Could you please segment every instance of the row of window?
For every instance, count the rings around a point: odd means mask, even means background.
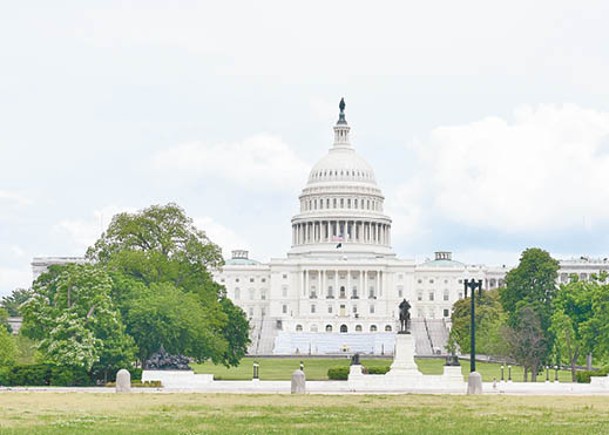
[[[343,324],[339,328],[339,333],[348,333],[349,329],[347,325]],[[309,327],[309,332],[319,332],[318,327],[315,323]],[[369,326],[369,332],[378,332],[378,326],[373,324]],[[300,323],[295,326],[295,332],[303,332],[303,327]],[[333,332],[333,325],[327,324],[325,327],[325,332]],[[359,324],[354,327],[355,332],[363,332],[363,326]],[[386,332],[392,332],[393,328],[391,325],[385,325],[384,330]]]
[[[356,177],[362,179],[372,179],[373,177],[372,172],[360,170],[351,170],[348,169],[344,170],[322,170],[316,171],[311,174],[311,179],[318,179],[330,177]]]
[[[248,290],[249,300],[253,300],[256,299],[256,291],[253,287]],[[234,300],[240,300],[241,298],[241,290],[238,286],[234,290]],[[260,300],[266,300],[267,289],[260,289],[259,293],[260,297]]]
[[[317,314],[317,304],[310,304],[310,314]],[[346,315],[346,305],[340,305],[340,309],[341,315]],[[288,314],[288,305],[283,304],[282,309],[282,314]],[[332,305],[327,305],[327,313],[332,315],[334,309]],[[369,313],[374,315],[375,311],[375,305],[369,305]],[[358,314],[358,307],[353,304],[352,309],[353,314]]]
[[[371,199],[347,198],[321,198],[319,199],[311,199],[303,201],[302,207],[304,211],[330,209],[356,209],[382,211],[381,200]]]

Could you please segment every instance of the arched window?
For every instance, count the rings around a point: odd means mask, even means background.
[[[310,332],[318,332],[318,326],[316,324],[312,324],[310,328]]]
[[[347,325],[344,324],[340,326],[340,333],[346,333],[348,332],[348,328]]]
[[[362,332],[362,325],[356,325],[355,327],[355,331],[358,332]]]
[[[327,326],[326,324],[325,331],[328,332],[332,332],[333,328],[332,329],[332,325],[328,324]]]
[[[296,332],[302,332],[303,330],[303,329],[302,325],[298,324],[297,323],[295,330],[296,328]]]
[[[345,286],[341,286],[340,289],[339,297],[344,299],[345,298],[346,298]]]
[[[238,287],[236,287],[234,291],[234,296],[235,300],[239,300],[240,298],[240,288]]]
[[[392,329],[391,325],[386,325],[385,328],[385,332],[391,332],[392,330]]]
[[[370,328],[370,332],[377,332],[377,326],[375,325],[371,325]]]

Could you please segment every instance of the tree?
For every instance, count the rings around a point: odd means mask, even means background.
[[[7,332],[11,333],[12,329],[9,323],[8,324],[8,319],[9,315],[6,309],[0,307],[0,328],[4,328]]]
[[[237,365],[249,341],[248,336],[241,333],[248,321],[242,311],[233,309],[227,304],[223,287],[213,281],[211,271],[221,266],[223,261],[220,248],[209,240],[204,232],[197,229],[181,208],[174,204],[152,206],[136,213],[122,213],[115,216],[106,232],[87,252],[87,257],[104,267],[112,275],[113,284],[112,295],[125,319],[128,333],[134,338],[139,350],[138,355],[143,363],[162,346],[170,353],[181,353],[201,361],[208,359],[230,365]]]
[[[537,310],[530,306],[520,306],[516,313],[516,322],[514,327],[508,326],[505,330],[505,338],[510,347],[510,354],[524,369],[524,381],[528,381],[528,372],[531,371],[532,381],[535,381],[542,361],[547,356],[547,345],[545,335],[542,329],[540,317]]]
[[[16,348],[14,338],[5,328],[0,328],[0,367],[11,365],[14,363],[16,354]]]
[[[538,248],[529,248],[522,253],[518,266],[506,273],[505,286],[500,292],[500,299],[507,316],[507,322],[513,332],[521,330],[530,333],[536,331],[541,335],[536,339],[528,338],[536,343],[536,345],[543,343],[545,349],[542,353],[542,359],[547,361],[553,345],[553,336],[550,330],[553,307],[553,300],[557,291],[556,281],[559,267],[559,263],[545,251]],[[525,319],[529,320],[533,318],[540,321],[540,328],[532,329],[520,323]],[[539,348],[531,349],[536,355],[531,355],[531,361],[536,360]],[[532,377],[536,376],[535,370]],[[527,350],[523,347],[522,352]]]
[[[6,309],[10,317],[17,317],[21,316],[21,312],[20,307],[24,303],[29,299],[31,295],[31,290],[18,288],[13,291],[10,296],[4,296],[1,301],[0,305]]]
[[[80,265],[51,266],[48,272],[40,276],[33,284],[32,297],[22,307],[24,318],[22,330],[24,334],[33,339],[39,340],[39,348],[48,360],[62,365],[79,366],[89,370],[99,361],[103,361],[107,371],[128,367],[133,359],[134,344],[131,338],[125,334],[125,329],[118,311],[110,298],[112,281],[107,273],[99,267],[90,264]]]
[[[222,362],[222,356],[227,351],[228,345],[221,334],[226,322],[226,316],[221,313],[211,313],[209,309],[201,305],[198,297],[194,294],[185,293],[170,283],[154,284],[142,294],[140,298],[133,301],[127,312],[126,320],[128,332],[135,340],[138,346],[140,360],[144,362],[163,345],[167,352],[175,354],[184,354],[200,361],[211,358],[214,362]]]
[[[476,347],[478,352],[482,354],[493,355],[497,356],[505,354],[507,347],[502,334],[502,329],[505,325],[506,317],[499,299],[499,292],[497,288],[492,290],[484,291],[481,296],[476,298]],[[455,302],[451,318],[452,325],[450,334],[452,338],[459,346],[462,353],[466,353],[470,351],[470,340],[471,304],[469,299],[462,299]]]
[[[245,314],[241,308],[233,304],[231,300],[224,297],[221,301],[221,305],[223,312],[228,316],[228,323],[223,331],[223,335],[228,343],[227,349],[222,359],[226,366],[237,366],[240,360],[245,356],[250,340],[249,336],[250,330],[250,326]]]
[[[555,347],[559,356],[571,366],[572,380],[576,382],[576,368],[579,358],[588,352],[592,352],[598,337],[594,337],[594,340],[586,340],[585,332],[587,327],[593,319],[593,304],[596,295],[601,289],[600,284],[594,279],[590,281],[580,281],[575,274],[571,278],[571,282],[560,287],[554,302],[555,310],[551,319],[551,331],[555,337]]]

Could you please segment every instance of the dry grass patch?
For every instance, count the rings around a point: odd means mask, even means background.
[[[566,433],[605,433],[609,423],[609,400],[605,397],[491,396],[387,395],[310,395],[300,396],[278,395],[181,394],[41,393],[1,393],[0,398],[0,433],[94,433],[98,434],[141,433],[348,433],[367,431],[371,433]]]

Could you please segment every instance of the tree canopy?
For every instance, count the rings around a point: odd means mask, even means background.
[[[39,347],[48,361],[62,365],[83,367],[90,371],[97,364],[102,366],[100,370],[116,370],[130,365],[134,355],[134,342],[126,333],[119,311],[111,299],[112,280],[105,270],[98,266],[89,264],[70,264],[61,266],[52,266],[34,282],[31,299],[22,306],[24,317],[22,330],[24,334],[39,341]]]
[[[175,203],[162,206],[155,205],[135,213],[122,213],[115,216],[104,234],[87,252],[86,257],[107,269],[113,280],[112,296],[118,305],[126,323],[127,331],[134,339],[137,345],[139,358],[144,362],[162,346],[169,352],[181,353],[200,361],[208,359],[228,365],[236,365],[245,352],[249,341],[249,325],[242,310],[226,301],[223,287],[214,282],[211,273],[223,264],[220,248],[209,240],[205,233],[196,228],[192,220]]]

